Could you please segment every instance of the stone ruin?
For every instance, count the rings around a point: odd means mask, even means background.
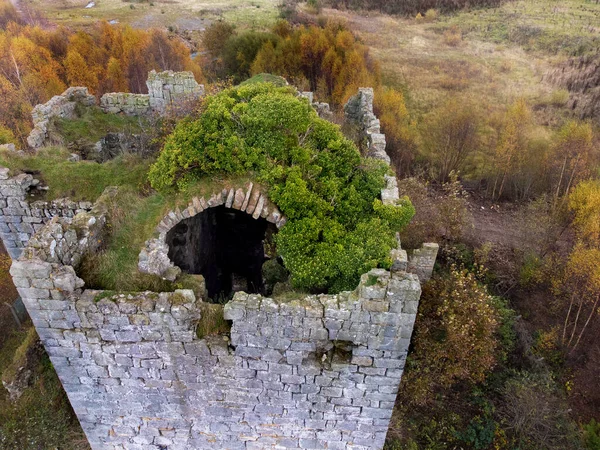
[[[32,112],[32,116],[34,127],[27,138],[27,142],[29,146],[35,149],[44,146],[49,138],[48,133],[51,119],[55,117],[70,119],[76,119],[76,108],[77,104],[87,107],[95,105],[96,101],[95,97],[91,95],[86,87],[70,87],[61,95],[55,96],[46,103],[37,105]]]
[[[367,450],[383,448],[409,346],[421,291],[419,279],[430,277],[437,252],[436,244],[426,244],[409,259],[400,246],[392,251],[392,270],[374,269],[363,275],[356,291],[330,295],[308,295],[289,300],[273,299],[240,291],[224,307],[224,319],[232,324],[229,335],[197,337],[196,328],[203,317],[205,298],[197,297],[191,289],[172,292],[114,292],[86,289],[76,270],[84,255],[98,250],[110,218],[108,204],[116,189],[109,187],[93,206],[79,204],[78,213],[70,208],[45,210],[34,235],[18,237],[26,247],[11,268],[11,275],[93,449],[323,449]],[[169,212],[157,225],[155,233],[140,253],[139,270],[168,277],[182,269],[175,264],[178,238],[184,248],[196,232],[208,232],[206,221],[194,225],[190,222],[220,209],[277,227],[285,225],[285,219],[257,186],[249,185],[190,199],[188,207]],[[8,177],[8,170],[3,169],[0,193],[24,211],[2,211],[0,218],[5,242],[19,235],[18,227],[3,227],[42,213],[26,214],[29,176]],[[385,204],[399,201],[396,178],[389,176],[381,195]],[[368,94],[362,107],[368,112]]]
[[[361,134],[365,141],[367,150],[366,155],[374,158],[384,160],[389,166],[390,162],[390,158],[386,151],[386,140],[385,136],[380,129],[380,122],[374,114],[373,109],[374,92],[372,88],[359,88],[358,94],[350,98],[344,107],[344,111],[347,119],[359,125]]]
[[[106,113],[142,116],[154,113],[163,114],[171,106],[179,102],[189,99],[196,99],[204,95],[204,86],[197,83],[192,72],[180,72],[166,71],[158,73],[154,70],[149,73],[147,81],[148,94],[116,93],[107,93],[101,97],[99,106]],[[34,127],[27,139],[28,145],[32,148],[37,149],[50,144],[49,139],[49,127],[52,118],[56,117],[70,119],[76,119],[76,109],[77,105],[88,107],[96,105],[96,98],[89,94],[87,87],[70,87],[61,95],[55,96],[45,104],[37,105],[32,112]]]
[[[73,217],[80,212],[89,211],[93,205],[88,202],[74,202],[68,199],[59,199],[48,202],[42,200],[30,201],[31,196],[36,196],[36,192],[41,192],[40,182],[31,175],[23,173],[13,177],[9,177],[9,169],[0,167],[0,236],[8,253],[12,259],[17,259],[33,235],[42,228],[49,221],[55,216]]]
[[[170,106],[187,99],[196,99],[204,95],[204,86],[197,83],[192,72],[180,72],[166,71],[158,73],[154,70],[149,73],[146,83],[148,90],[148,94],[115,93],[108,93],[103,95],[100,100],[100,108],[107,113],[123,113],[129,115],[144,115],[154,111],[162,114]]]

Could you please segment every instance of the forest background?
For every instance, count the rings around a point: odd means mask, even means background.
[[[96,97],[111,91],[143,93],[148,70],[190,70],[213,91],[263,73],[278,74],[300,89],[314,91],[317,100],[331,103],[335,121],[343,125],[342,107],[359,86],[374,86],[376,115],[380,118],[402,192],[409,195],[418,213],[402,235],[403,247],[416,248],[424,241],[440,242],[441,254],[435,277],[425,285],[412,345],[388,440],[388,448],[524,448],[600,448],[598,375],[600,371],[599,319],[600,279],[600,117],[578,107],[600,84],[591,73],[586,91],[576,91],[573,79],[598,62],[600,4],[583,0],[548,2],[528,0],[463,4],[455,1],[383,2],[367,0],[256,3],[250,15],[235,13],[233,6],[195,11],[198,24],[186,29],[170,6],[148,2],[101,2],[88,18],[79,6],[22,2],[16,5],[0,0],[0,140],[25,149],[33,107],[75,85],[87,86]],[[85,448],[86,444],[47,358],[42,358],[31,391],[15,404],[1,396],[0,441],[5,448],[47,448],[60,442],[61,448]],[[4,376],[35,340],[22,329],[3,335],[0,366]],[[161,141],[171,129],[168,123],[152,138]],[[580,73],[569,74],[569,61],[579,61]],[[141,18],[160,28],[139,29]],[[118,25],[97,19],[118,17]],[[350,137],[357,131],[344,127]]]

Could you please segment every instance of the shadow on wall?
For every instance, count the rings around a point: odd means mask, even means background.
[[[263,218],[254,219],[247,213],[221,206],[204,211],[180,222],[168,232],[166,239],[169,249],[168,256],[174,264],[187,273],[204,275],[209,297],[213,302],[222,303],[230,298],[233,292],[242,291],[253,293],[263,293],[262,265],[267,260],[264,243],[268,226],[275,228],[274,224],[270,224]]]

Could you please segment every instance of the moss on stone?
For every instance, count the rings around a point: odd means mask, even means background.
[[[201,313],[201,318],[198,323],[196,332],[198,338],[202,339],[206,336],[228,334],[231,329],[231,323],[224,319],[224,305],[207,303],[202,302],[200,305]]]
[[[108,299],[115,300],[111,298],[117,296],[117,292],[116,291],[107,290],[101,292],[94,297],[94,302],[98,302],[104,299]]]

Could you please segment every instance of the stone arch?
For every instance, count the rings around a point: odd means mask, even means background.
[[[177,244],[182,247],[186,245],[190,233],[195,230],[188,229],[194,221],[189,219],[199,219],[202,212],[211,212],[204,217],[228,210],[237,214],[244,213],[256,221],[263,220],[279,229],[286,223],[286,219],[277,206],[272,203],[259,187],[250,182],[244,187],[226,189],[208,196],[202,196],[194,197],[184,209],[178,208],[168,212],[159,223],[155,230],[155,237],[146,241],[145,246],[139,254],[138,266],[139,272],[157,275],[166,280],[174,281],[183,269],[177,265],[177,253],[172,249],[173,243],[177,238],[182,240]],[[202,224],[196,221],[196,230],[202,229]]]

